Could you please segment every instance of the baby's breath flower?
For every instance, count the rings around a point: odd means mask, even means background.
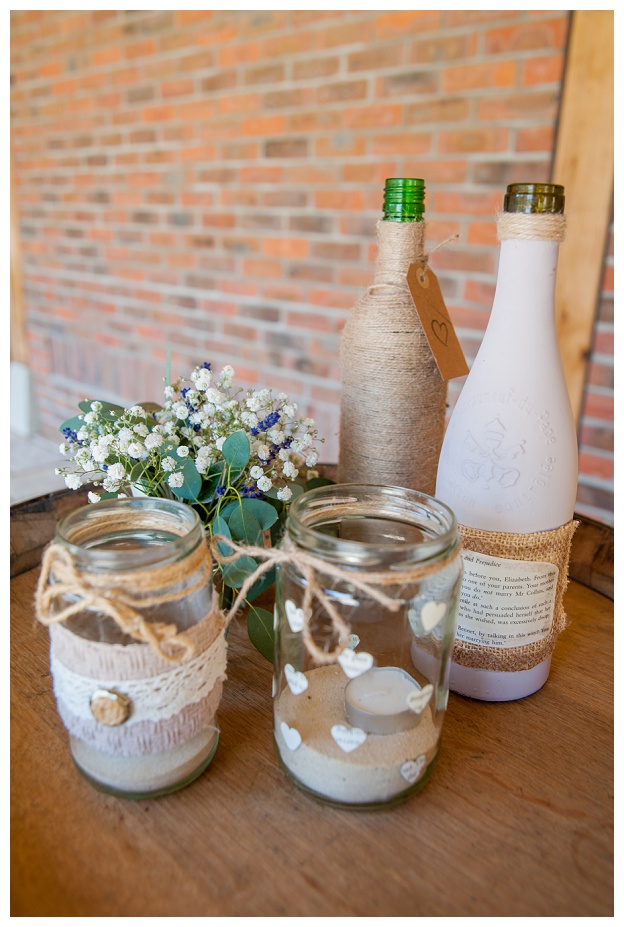
[[[189,455],[189,447],[185,445],[180,445],[176,451],[177,456],[181,458],[187,458]]]
[[[144,446],[138,442],[133,442],[128,445],[127,452],[129,456],[135,459],[140,459],[146,454]]]
[[[264,475],[264,471],[261,467],[256,465],[251,468],[250,472],[250,476],[254,479],[258,479]]]
[[[184,482],[184,476],[182,472],[176,472],[170,474],[168,478],[168,483],[171,487],[175,488],[179,488],[183,486]]]
[[[292,491],[289,487],[285,486],[277,491],[277,498],[283,501],[289,501],[292,495]]]
[[[258,487],[261,491],[266,492],[271,489],[272,485],[272,481],[267,476],[263,476],[258,479],[257,484]]]
[[[107,476],[103,481],[103,487],[106,492],[116,492],[119,488],[120,484],[118,480],[113,479]]]
[[[149,433],[149,431],[146,425],[141,423],[134,426],[133,428],[133,432],[138,435],[142,437],[146,437]]]
[[[318,460],[318,453],[313,450],[305,457],[305,462],[308,467],[313,467],[317,464]]]
[[[173,405],[173,411],[179,420],[185,420],[189,417],[189,412],[188,408],[184,402],[178,402]]]
[[[291,461],[286,461],[283,466],[283,473],[287,478],[294,479],[298,474],[298,470]]]
[[[96,400],[91,403],[90,407],[94,412],[98,412],[101,411],[102,407],[102,403],[101,402]],[[98,498],[99,500],[99,495]]]
[[[96,503],[100,501],[100,496],[98,493],[90,492],[88,494],[88,501],[92,503]]]
[[[65,476],[65,482],[68,487],[73,490],[79,489],[82,484],[81,478],[78,474],[70,473]]]
[[[161,463],[163,471],[174,471],[177,465],[176,460],[170,456],[166,456]]]
[[[123,480],[125,476],[125,469],[122,463],[115,463],[109,467],[106,475],[115,480]]]
[[[92,424],[97,420],[97,416],[95,412],[91,411],[87,413],[86,413],[84,417],[84,420],[86,424]]]
[[[154,431],[146,436],[145,441],[145,446],[148,450],[152,450],[160,447],[163,443],[163,438],[161,434],[155,431]]]
[[[164,389],[164,394],[166,399],[170,399],[173,398],[175,392],[173,386],[169,385],[167,385]]]

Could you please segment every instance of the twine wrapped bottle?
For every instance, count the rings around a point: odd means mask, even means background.
[[[564,187],[552,184],[511,184],[496,224],[501,245],[497,285],[490,321],[481,346],[449,422],[440,459],[435,495],[453,509],[460,525],[465,567],[450,682],[454,692],[484,700],[511,700],[532,694],[546,682],[556,638],[566,623],[562,601],[567,582],[569,550],[576,525],[573,519],[577,485],[577,446],[576,431],[556,336],[554,295],[558,249],[565,236]]]
[[[443,437],[446,405],[446,385],[440,375],[415,308],[406,280],[409,264],[424,260],[425,225],[424,216],[424,180],[392,177],[386,181],[383,218],[377,225],[379,250],[373,283],[358,301],[344,328],[341,346],[342,386],[339,466],[339,482],[394,485],[433,494],[438,461]]]

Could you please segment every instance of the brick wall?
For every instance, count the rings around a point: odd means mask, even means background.
[[[421,175],[427,182],[428,235],[433,244],[458,231],[461,239],[437,252],[432,260],[470,363],[488,319],[497,267],[494,215],[508,181],[549,180],[568,28],[568,11],[95,11],[20,11],[12,13],[12,124],[16,190],[20,213],[29,345],[42,431],[50,437],[85,395],[128,401],[160,398],[168,344],[172,345],[173,373],[187,373],[197,362],[232,363],[243,385],[268,385],[287,390],[320,424],[328,460],[336,457],[340,384],[339,335],[353,301],[370,280],[384,178]],[[583,470],[578,506],[604,520],[612,520],[612,262],[608,258],[581,433]]]

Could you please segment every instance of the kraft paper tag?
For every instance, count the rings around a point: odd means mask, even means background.
[[[407,274],[407,280],[414,304],[441,376],[444,381],[469,374],[469,369],[449,315],[438,281],[431,268],[421,263],[410,264]]]

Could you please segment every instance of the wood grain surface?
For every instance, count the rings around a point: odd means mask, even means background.
[[[98,792],[83,779],[71,762],[66,735],[56,712],[48,666],[48,631],[34,622],[32,603],[38,570],[32,569],[12,579],[11,916],[611,916],[613,912],[613,605],[606,597],[572,581],[565,601],[571,624],[557,643],[550,679],[540,692],[519,702],[491,704],[450,696],[439,764],[424,791],[395,809],[365,813],[326,807],[298,791],[279,768],[272,741],[271,667],[249,644],[243,620],[235,624],[229,637],[228,679],[219,715],[222,734],[214,761],[200,778],[179,793],[149,801],[120,800]]]

